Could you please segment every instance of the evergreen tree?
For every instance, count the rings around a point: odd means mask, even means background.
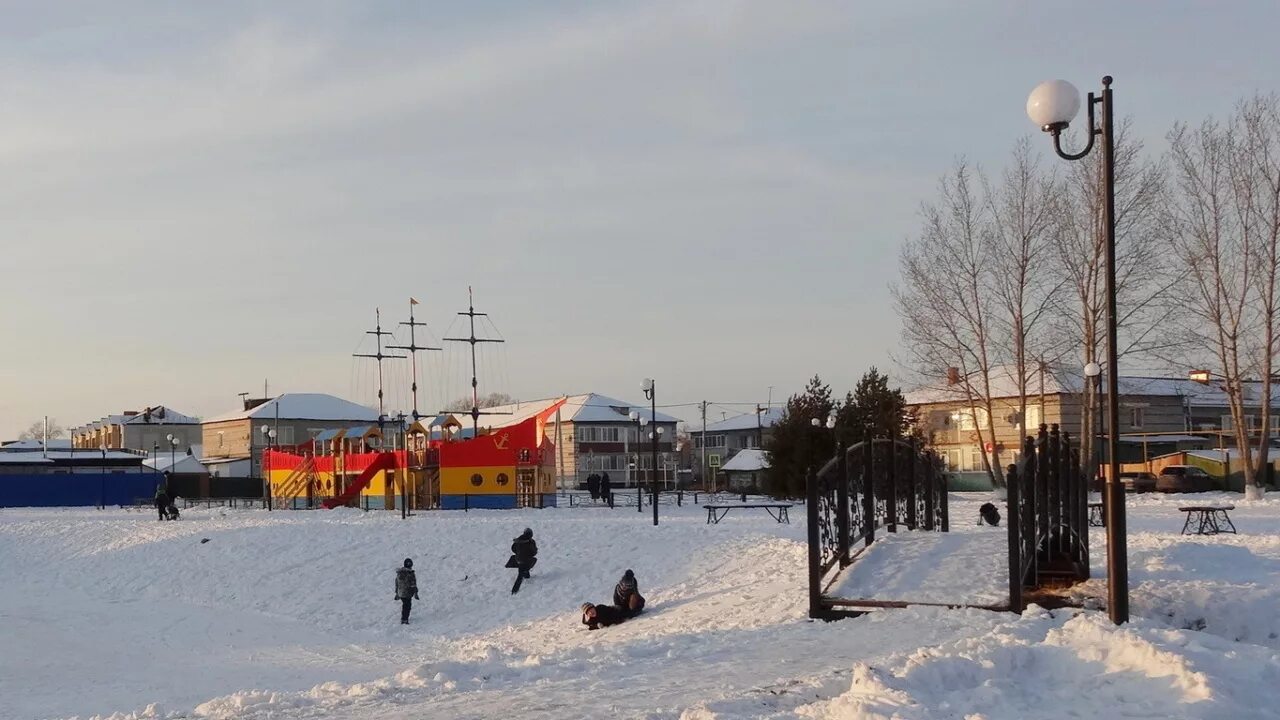
[[[764,473],[766,492],[777,498],[799,498],[805,495],[806,475],[810,467],[817,467],[826,462],[834,452],[832,433],[824,427],[814,428],[811,421],[816,418],[823,424],[826,418],[838,408],[829,387],[815,374],[803,392],[788,399],[782,417],[774,424],[769,438],[764,445],[771,465]]]
[[[860,379],[854,391],[848,394],[837,415],[837,436],[848,446],[866,439],[883,438],[898,438],[906,436],[911,423],[904,398],[899,388],[890,389],[887,376],[878,372],[878,368],[872,367]]]

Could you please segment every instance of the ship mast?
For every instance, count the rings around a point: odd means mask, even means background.
[[[412,380],[411,384],[412,398],[412,416],[414,423],[422,416],[419,414],[416,351],[442,351],[441,347],[417,346],[415,331],[417,326],[425,326],[426,323],[414,321],[414,307],[419,303],[415,298],[409,298],[409,320],[399,324],[408,326],[410,333],[410,341],[408,345],[387,345],[388,349],[402,349],[408,351],[412,358]]]
[[[378,393],[377,391],[379,413],[378,418],[379,431],[381,431],[385,422],[385,414],[383,384],[383,372],[382,363],[384,359],[402,359],[408,356],[402,355],[387,354],[383,353],[382,337],[392,335],[392,333],[382,330],[380,322],[380,309],[375,309],[376,323],[374,331],[366,331],[366,334],[374,335],[376,339],[376,354],[353,354],[353,357],[373,358],[377,360],[378,374]]]
[[[503,339],[479,338],[475,336],[475,317],[487,317],[487,313],[475,312],[472,290],[469,285],[468,290],[469,304],[468,311],[456,314],[469,317],[470,333],[469,337],[449,337],[441,338],[445,341],[456,342],[467,342],[470,346],[472,373],[471,381],[472,395],[472,406],[470,411],[473,421],[473,433],[478,436],[478,420],[481,415],[496,415],[509,413],[498,413],[482,412],[478,405],[478,387],[476,357],[476,345],[482,343],[504,343]]]

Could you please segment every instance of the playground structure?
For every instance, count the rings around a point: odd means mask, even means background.
[[[331,431],[316,438],[310,445],[266,451],[264,465],[269,485],[269,500],[275,507],[292,509],[351,506],[392,510],[471,509],[499,509],[555,506],[554,443],[547,437],[546,422],[564,402],[564,398],[534,406],[498,424],[482,427],[468,435],[451,414],[420,420],[391,435],[394,443],[403,438],[402,448],[384,449],[384,430],[374,427]]]

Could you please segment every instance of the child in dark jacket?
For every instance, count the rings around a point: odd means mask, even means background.
[[[638,591],[638,584],[632,570],[628,568],[615,587],[613,597],[613,604],[630,617],[637,615],[643,609],[645,601]]]
[[[395,585],[395,598],[401,602],[401,624],[408,624],[412,601],[419,598],[415,572],[412,568],[413,564],[411,559],[406,558],[401,568],[397,569]]]
[[[505,567],[518,569],[517,577],[511,592],[514,594],[518,592],[523,580],[531,577],[529,571],[537,563],[537,544],[533,537],[533,531],[529,528],[525,528],[521,535],[514,539],[511,548],[512,554]]]
[[[590,603],[585,603],[581,606],[582,614],[582,623],[588,626],[589,630],[594,630],[598,628],[619,624],[625,621],[628,615],[621,610],[611,605],[597,605]]]

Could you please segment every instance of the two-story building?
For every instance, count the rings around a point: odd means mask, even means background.
[[[160,451],[168,452],[174,445],[173,440],[177,441],[177,447],[183,450],[201,442],[200,419],[173,410],[167,406],[160,405],[145,408],[140,411],[124,411],[69,430],[73,447],[93,450],[102,448],[139,450],[154,454]]]
[[[708,423],[705,430],[696,430],[691,433],[693,455],[691,459],[695,469],[695,475],[699,475],[704,447],[708,472],[714,472],[743,450],[754,449],[763,449],[765,440],[771,435],[773,425],[783,417],[784,407],[769,407],[727,418],[720,421]]]
[[[997,371],[993,376],[992,410],[994,417],[994,439],[989,431],[987,410],[983,407],[970,408],[960,385],[922,388],[906,394],[907,407],[915,412],[918,426],[952,471],[983,471],[983,452],[998,451],[1001,466],[1017,462],[1023,437],[1035,433],[1040,424],[1056,425],[1073,436],[1080,435],[1085,404],[1085,383],[1094,381],[1078,373],[1049,370],[1042,375],[1034,373],[1027,388],[1025,418],[1019,416],[1019,393],[1010,373]],[[1220,387],[1183,378],[1144,376],[1120,376],[1119,381],[1120,396],[1119,459],[1122,463],[1140,463],[1160,454],[1222,445],[1222,434],[1232,427],[1226,396]],[[1256,418],[1261,407],[1260,385],[1245,389],[1251,418]],[[1095,406],[1095,426],[1105,433],[1105,383],[1100,384],[1101,408]],[[1270,433],[1275,436],[1280,428],[1280,419],[1272,417]],[[1271,406],[1280,410],[1280,387]]]
[[[547,430],[555,445],[557,474],[563,486],[580,487],[585,485],[588,475],[608,473],[614,487],[634,487],[637,482],[648,484],[655,480],[672,485],[678,476],[678,458],[676,452],[677,418],[660,412],[653,414],[648,404],[628,402],[594,393],[570,396],[549,422]],[[554,402],[555,399],[538,400],[487,409],[486,412],[519,414],[527,411],[529,407]],[[650,432],[658,427],[658,468],[654,469]]]
[[[326,430],[368,426],[378,422],[378,413],[373,409],[331,395],[318,393],[287,393],[273,398],[244,400],[242,409],[208,419],[202,424],[203,456],[199,459],[213,478],[261,478],[262,450],[267,447],[291,447],[309,444]]]

